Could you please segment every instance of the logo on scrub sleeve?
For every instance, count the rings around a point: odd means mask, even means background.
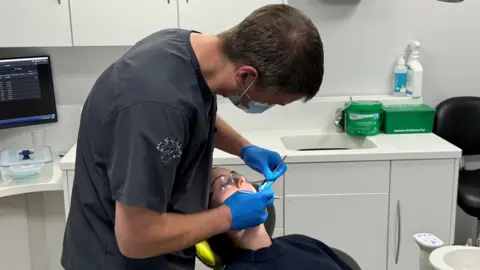
[[[183,148],[182,144],[179,139],[165,138],[163,141],[158,144],[157,145],[157,149],[160,153],[160,159],[162,164],[168,165],[172,160],[181,158],[182,152],[182,148]]]

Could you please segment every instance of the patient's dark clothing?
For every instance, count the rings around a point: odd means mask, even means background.
[[[255,251],[249,250],[240,250],[231,263],[227,266],[226,270],[254,270],[252,269],[268,270],[272,269],[279,270],[286,269],[311,270],[350,270],[350,268],[325,244],[315,239],[302,235],[289,235],[273,239],[272,246]]]

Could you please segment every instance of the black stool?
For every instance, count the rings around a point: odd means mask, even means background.
[[[454,97],[441,102],[437,107],[434,128],[434,133],[463,150],[461,155],[466,156],[480,155],[480,97]],[[480,169],[469,171],[462,168],[459,173],[458,196],[458,204],[462,210],[469,215],[477,218],[476,246],[480,246]]]

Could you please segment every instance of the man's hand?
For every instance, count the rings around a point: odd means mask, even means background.
[[[218,234],[226,232],[230,229],[232,222],[232,217],[231,210],[226,205],[200,213],[191,214],[160,213],[145,208],[129,206],[116,201],[115,224],[115,233],[120,251],[126,257],[137,259],[142,259],[172,253],[192,246],[199,242]]]
[[[287,167],[278,153],[262,148],[255,146],[248,146],[243,148],[240,154],[240,156],[245,163],[250,167],[256,171],[263,174],[268,181],[273,181],[283,175],[287,169]],[[273,171],[280,164],[282,164],[274,174]]]
[[[274,193],[271,189],[267,189],[260,192],[254,193],[250,191],[241,190],[236,192],[225,200],[224,204],[230,208],[231,214],[232,230],[240,230],[254,227],[264,223],[268,217],[268,213],[265,209],[274,202]]]

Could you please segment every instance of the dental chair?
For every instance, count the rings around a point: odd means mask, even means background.
[[[225,257],[225,250],[218,250],[221,245],[217,243],[225,239],[218,239],[217,237],[213,237],[213,238],[206,241],[201,242],[195,245],[197,258],[206,266],[212,269],[219,270],[225,269],[225,266],[221,259],[221,254]],[[274,231],[276,218],[275,208],[273,204],[267,208],[268,214],[269,212],[268,218],[264,224],[266,229],[267,233],[272,237]],[[338,257],[344,261],[352,270],[362,270],[353,258],[344,252],[331,247]],[[254,187],[258,190],[259,185],[253,184]]]
[[[446,100],[440,103],[437,108],[434,126],[434,133],[449,142],[462,149],[462,155],[467,156],[480,155],[480,97],[455,97]],[[477,218],[476,247],[480,246],[480,169],[467,171],[462,167],[459,173],[458,194],[458,198],[457,202],[460,208],[469,215]]]

